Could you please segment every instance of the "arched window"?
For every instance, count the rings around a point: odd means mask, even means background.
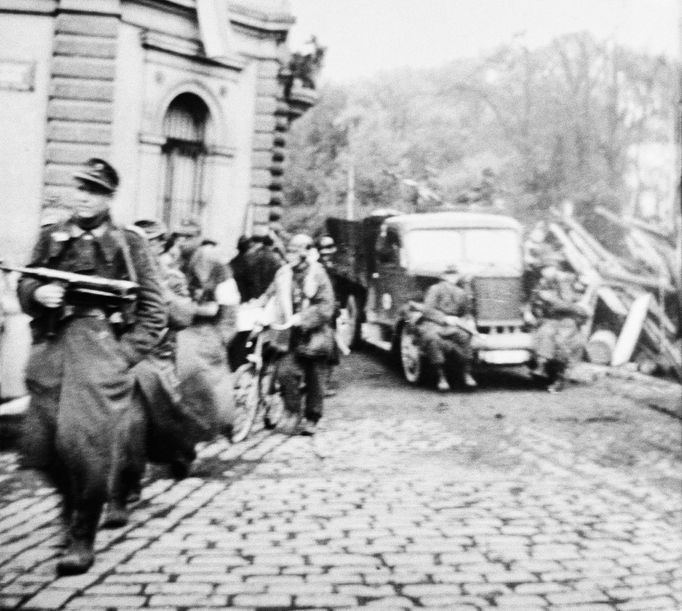
[[[204,203],[202,189],[205,156],[206,152],[205,141],[206,126],[210,118],[209,108],[200,97],[191,93],[183,93],[175,98],[169,106],[164,119],[163,129],[166,140],[162,148],[165,162],[165,172],[163,206],[163,219],[170,226],[176,226],[182,219],[190,217],[201,218]]]

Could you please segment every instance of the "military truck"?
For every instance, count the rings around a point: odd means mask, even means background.
[[[397,355],[405,378],[410,384],[428,380],[429,371],[419,346],[415,312],[429,286],[437,281],[446,268],[454,264],[465,274],[473,297],[473,314],[476,331],[472,340],[476,366],[519,366],[533,361],[532,342],[524,320],[522,226],[513,218],[496,214],[452,211],[406,214],[389,211],[378,211],[364,219],[353,221],[336,218],[327,218],[327,231],[336,241],[333,278],[339,299],[347,315],[344,339],[351,347],[363,341]]]

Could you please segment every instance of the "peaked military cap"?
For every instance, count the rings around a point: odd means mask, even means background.
[[[115,192],[119,184],[119,178],[117,173],[113,167],[105,160],[98,158],[90,158],[85,163],[81,170],[74,173],[74,178],[80,181],[91,185],[95,185],[97,189],[110,193]]]

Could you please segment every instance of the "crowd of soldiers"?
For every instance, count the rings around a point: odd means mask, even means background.
[[[592,295],[583,281],[574,274],[562,268],[562,256],[551,250],[545,241],[540,226],[532,232],[526,244],[525,262],[525,281],[529,307],[525,314],[525,325],[532,330],[533,344],[533,360],[530,373],[552,393],[561,391],[565,384],[565,375],[570,363],[580,359],[586,339],[582,328],[588,317],[588,306]],[[436,376],[438,390],[444,392],[451,390],[450,380],[454,379],[469,391],[478,386],[472,374],[473,351],[472,346],[476,331],[473,315],[473,302],[470,279],[454,264],[446,268],[439,281],[431,286],[426,292],[417,327],[420,345]]]
[[[197,443],[223,433],[229,438],[234,416],[234,400],[229,360],[235,367],[244,357],[243,343],[240,349],[236,322],[239,302],[272,299],[288,332],[283,343],[278,374],[285,406],[297,428],[288,432],[312,435],[323,412],[323,371],[334,351],[331,324],[335,308],[333,289],[323,266],[315,259],[312,239],[305,235],[287,236],[273,214],[268,235],[240,238],[237,256],[227,265],[219,260],[216,241],[201,236],[201,227],[189,219],[171,232],[158,219],[141,219],[131,226],[120,227],[112,220],[111,207],[120,181],[116,171],[106,160],[92,158],[74,176],[76,186],[73,213],[68,220],[43,226],[27,267],[46,270],[47,276],[22,275],[17,290],[22,309],[32,317],[33,343],[25,377],[30,397],[21,444],[23,467],[41,470],[61,494],[65,549],[56,567],[61,576],[86,572],[94,561],[94,542],[98,526],[116,528],[128,522],[128,503],[139,494],[146,462],[165,463],[176,478],[188,475]],[[102,290],[80,292],[50,278],[50,270],[71,274],[75,286],[82,277],[103,279]],[[136,299],[126,301],[107,291],[108,283],[125,281],[136,287]],[[305,386],[304,418],[293,418],[301,408],[301,388]]]
[[[340,312],[330,274],[335,243],[328,235],[315,242],[307,234],[288,235],[273,212],[266,234],[239,238],[236,255],[227,265],[220,260],[216,241],[202,236],[200,226],[189,219],[171,231],[158,219],[141,219],[131,226],[119,227],[112,219],[111,208],[120,178],[112,166],[102,159],[90,159],[74,176],[76,187],[73,215],[66,221],[43,226],[28,266],[135,284],[137,298],[126,302],[104,290],[79,293],[56,281],[24,274],[17,290],[22,309],[32,317],[33,343],[25,377],[30,396],[22,443],[22,465],[42,471],[61,494],[65,549],[56,568],[62,576],[86,572],[94,561],[94,542],[98,526],[117,528],[128,522],[128,503],[138,495],[147,462],[166,464],[174,477],[181,478],[189,474],[197,443],[222,434],[229,438],[235,412],[231,371],[245,360],[247,331],[237,332],[239,303],[274,304],[274,319],[287,332],[276,337],[277,375],[285,407],[284,431],[312,436],[323,413],[324,396],[334,393],[334,367],[339,363],[339,345],[333,329]],[[466,388],[476,388],[472,372],[471,299],[460,271],[450,267],[426,293],[419,329],[422,345],[438,376],[438,390],[449,390],[445,361],[453,358]],[[559,390],[567,362],[578,347],[576,331],[583,313],[566,291],[567,280],[556,268],[544,267],[534,293],[535,313],[538,317],[536,373],[547,377],[550,389]]]

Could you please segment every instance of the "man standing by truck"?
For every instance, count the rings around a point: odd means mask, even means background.
[[[437,375],[437,386],[439,391],[448,392],[450,388],[445,371],[447,361],[451,359],[461,375],[464,386],[468,389],[473,389],[478,386],[471,373],[472,352],[471,341],[474,331],[467,323],[466,317],[471,314],[471,297],[468,291],[460,285],[461,276],[457,267],[451,264],[444,272],[441,281],[431,286],[425,296],[422,315],[419,327],[423,349],[430,364],[435,368]]]
[[[313,240],[305,234],[296,234],[287,245],[286,254],[288,263],[279,269],[273,284],[281,316],[291,328],[290,336],[279,347],[285,353],[278,365],[278,376],[285,404],[290,420],[298,421],[300,416],[301,388],[305,384],[305,400],[304,419],[299,430],[291,430],[306,435],[313,435],[318,422],[322,416],[324,393],[322,377],[322,368],[330,356],[333,344],[333,337],[330,325],[334,310],[334,295],[330,280],[321,264],[317,262],[311,262],[308,257],[309,249],[313,247]]]

